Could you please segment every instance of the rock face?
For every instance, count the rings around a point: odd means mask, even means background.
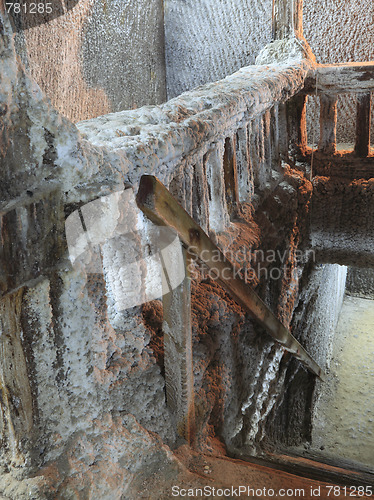
[[[300,91],[312,62],[298,58],[278,64],[245,68],[222,81],[210,84],[161,105],[111,114],[80,123],[79,129],[56,112],[17,59],[11,27],[3,11],[0,18],[1,199],[1,357],[0,364],[2,435],[0,493],[9,498],[138,498],[140,485],[155,473],[176,479],[186,471],[170,450],[182,442],[165,395],[162,306],[160,301],[122,306],[121,293],[147,289],[156,281],[157,273],[145,260],[156,251],[150,239],[151,224],[133,205],[113,212],[115,220],[104,218],[104,207],[85,220],[88,203],[99,200],[110,211],[109,195],[122,192],[125,187],[136,190],[141,174],[155,174],[225,253],[241,267],[242,276],[301,342],[306,346],[324,369],[328,366],[331,340],[344,288],[345,271],[334,266],[318,264],[311,242],[329,222],[320,211],[313,220],[311,199],[322,193],[303,172],[289,165],[286,102]],[[265,446],[283,443],[301,444],[310,438],[309,419],[315,379],[266,335],[201,266],[197,264],[191,287],[196,434],[195,447],[205,450],[211,438],[220,437],[232,453],[261,453]],[[85,249],[87,261],[73,266],[68,251],[67,219],[73,215],[82,222],[76,238],[111,230],[106,226],[131,227],[133,239],[127,240],[120,230],[96,252],[92,239]],[[126,258],[137,266],[135,272],[126,274]],[[333,297],[334,307],[326,308],[327,297]]]

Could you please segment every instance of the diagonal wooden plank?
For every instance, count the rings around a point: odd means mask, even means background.
[[[138,206],[147,216],[150,220],[159,225],[169,226],[175,230],[184,244],[192,254],[196,256],[208,266],[210,270],[216,273],[217,279],[229,292],[271,336],[275,340],[298,359],[313,373],[324,380],[324,374],[322,370],[314,360],[278,319],[268,307],[240,276],[239,271],[223,254],[203,230],[176,201],[165,187],[156,177],[149,175],[144,175],[141,179],[136,199]]]

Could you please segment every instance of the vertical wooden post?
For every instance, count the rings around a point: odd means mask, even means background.
[[[164,356],[167,405],[175,416],[178,434],[186,439],[189,444],[193,444],[195,435],[194,410],[194,395],[192,349],[191,304],[190,266],[192,262],[191,257],[187,250],[183,247],[186,275],[182,283],[176,288],[163,295],[163,303],[164,317],[163,321],[164,339]],[[166,276],[173,270],[165,269]]]
[[[261,115],[253,119],[251,124],[250,145],[250,155],[253,167],[253,172],[254,188],[261,188],[265,185],[266,181],[266,169],[264,145],[263,120]]]
[[[279,134],[279,152],[281,160],[287,161],[288,155],[289,141],[287,119],[288,109],[288,105],[289,101],[285,102],[280,102],[278,108],[278,114],[279,130],[283,132]]]
[[[23,344],[22,317],[22,300],[25,289],[21,288],[16,292],[5,296],[0,302],[0,395],[1,399],[0,414],[1,418],[0,429],[0,434],[4,449],[12,466],[21,467],[27,463],[27,452],[28,444],[33,435],[33,397],[30,383],[26,357]]]
[[[196,163],[193,169],[192,194],[192,213],[193,217],[206,232],[209,232],[209,215],[208,204],[209,206],[208,193],[209,189],[208,186],[206,172],[206,158],[204,157]]]
[[[218,141],[214,146],[206,155],[206,172],[208,189],[209,209],[209,229],[218,232],[224,231],[229,226],[230,220],[228,215],[229,211],[227,206],[226,197],[225,177],[223,165],[224,163],[224,150],[222,142]]]
[[[250,123],[237,131],[236,138],[237,169],[238,183],[238,192],[239,202],[243,203],[252,201],[253,191],[253,169],[249,149],[250,147],[249,142],[250,138],[251,122]]]
[[[271,159],[273,167],[277,168],[279,164],[280,160],[280,147],[279,140],[280,136],[279,125],[279,107],[276,103],[270,110],[271,115],[270,124],[270,132],[271,154]]]
[[[224,150],[223,165],[225,188],[226,201],[228,210],[230,217],[234,216],[236,212],[238,200],[238,187],[237,172],[236,149],[236,139],[235,135],[233,139],[227,138],[226,137]]]
[[[271,131],[271,114],[270,110],[266,110],[262,118],[263,122],[264,144],[264,155],[266,172],[271,176],[272,162],[272,154]]]
[[[303,4],[303,0],[273,0],[272,32],[273,36],[273,40],[280,40],[294,36],[301,37],[303,36],[303,24],[302,20]]]
[[[371,92],[366,94],[359,94],[357,97],[357,110],[356,131],[355,154],[361,158],[365,158],[369,155],[370,151],[370,137],[371,115]]]
[[[336,138],[337,116],[337,96],[322,94],[320,97],[320,138],[318,150],[324,154],[334,154],[336,151]]]
[[[302,95],[297,95],[287,102],[287,128],[291,154],[296,154],[305,150],[307,146],[306,114],[306,107],[307,97]]]

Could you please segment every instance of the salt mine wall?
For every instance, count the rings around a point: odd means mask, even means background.
[[[237,0],[229,5],[222,1],[207,0],[199,5],[198,11],[195,3],[189,0],[185,2],[167,0],[165,6],[165,26],[167,85],[168,98],[173,97],[196,86],[222,78],[246,65],[254,64],[255,59],[262,47],[271,41],[271,22],[272,2],[268,0]],[[339,0],[334,2],[310,0],[304,0],[304,35],[316,57],[318,63],[327,64],[351,61],[369,61],[374,59],[374,51],[372,41],[374,34],[373,22],[374,6],[370,0]],[[338,126],[337,135],[339,143],[354,143],[355,132],[356,101],[350,96],[340,96],[338,106]],[[318,143],[319,135],[319,124],[318,109],[313,103],[314,99],[310,97],[310,108],[308,116],[309,141]]]
[[[351,266],[349,270],[347,278],[347,293],[350,295],[360,297],[374,299],[374,270],[371,268],[363,268]]]
[[[53,105],[67,117],[75,122],[103,114],[162,102],[196,86],[221,79],[244,66],[252,64],[262,47],[271,40],[271,14],[272,4],[270,0],[237,0],[233,3],[205,1],[197,5],[190,1],[158,0],[134,2],[79,0],[71,10],[47,23],[17,32],[16,40],[17,49],[32,76],[51,100]],[[321,3],[313,0],[304,2],[304,33],[319,63],[372,60],[374,56],[371,41],[373,34],[373,4],[369,0],[361,1],[353,0]],[[353,142],[355,106],[353,99],[342,98],[338,108],[342,118],[338,123],[338,142]],[[315,136],[318,140],[318,119]],[[351,24],[355,22],[354,37]]]
[[[333,2],[324,1],[320,2],[304,0],[304,35],[310,44],[319,63],[337,63],[349,61],[362,61],[374,59],[374,50],[372,44],[374,32],[372,17],[374,12],[372,3],[367,0],[337,0]],[[353,25],[355,31],[353,36],[352,30]]]
[[[324,370],[328,365],[332,334],[344,290],[344,271],[330,265],[319,267],[311,247],[311,199],[316,187],[304,174],[279,158],[288,148],[285,102],[300,90],[311,63],[300,59],[268,68],[254,66],[238,72],[222,82],[211,84],[162,105],[103,116],[79,123],[78,129],[56,112],[16,58],[10,26],[1,13],[1,106],[2,234],[1,329],[2,435],[0,491],[7,498],[21,498],[137,498],[139,484],[161,470],[168,478],[177,478],[184,468],[170,451],[183,442],[177,435],[175,418],[166,402],[163,351],[163,312],[160,300],[123,307],[121,297],[152,280],[152,269],[143,269],[135,276],[123,274],[124,258],[140,257],[153,253],[148,238],[152,225],[130,204],[116,214],[118,225],[139,229],[129,245],[122,232],[102,248],[101,258],[88,250],[88,262],[95,267],[73,266],[68,254],[66,220],[93,201],[122,191],[126,187],[137,190],[141,174],[155,174],[226,253],[234,259],[244,255],[242,272],[258,294],[313,355]],[[196,448],[206,450],[214,437],[222,440],[230,453],[237,455],[257,454],[280,443],[304,444],[310,437],[308,419],[312,405],[315,379],[264,332],[199,265],[192,281],[192,320],[196,434]],[[236,153],[238,173],[238,198],[235,210],[230,204],[229,177],[223,166],[232,150]],[[303,422],[297,427],[288,426],[286,437],[281,432],[284,422]],[[334,297],[332,309],[326,307],[326,297]]]
[[[50,99],[55,108],[73,122],[112,112],[140,107],[149,104],[157,104],[166,101],[163,6],[161,0],[145,0],[134,2],[95,0],[78,0],[72,9],[46,23],[18,31],[16,37],[17,50],[31,75]],[[51,8],[56,9],[59,2],[53,0]]]
[[[299,332],[301,342],[316,359],[325,360],[325,369],[329,371],[335,332],[344,296],[347,271],[347,267],[336,265],[316,265],[310,272],[306,272],[303,277],[304,281],[293,316],[293,332]],[[265,432],[264,439],[266,444],[271,447],[275,444],[286,446],[309,446],[311,438],[314,411],[323,389],[323,382],[317,381],[316,387],[308,373],[297,369],[294,362],[293,369],[286,376],[285,388],[265,424]]]
[[[200,4],[199,8],[191,1],[166,0],[165,8],[166,53],[169,97],[173,97],[195,86],[222,78],[245,65],[253,64],[257,55],[264,45],[271,41],[271,22],[272,2],[268,0],[236,0],[228,5],[225,1],[215,2],[208,0]],[[338,0],[333,2],[309,0],[304,0],[304,36],[308,41],[319,63],[336,63],[350,61],[365,61],[374,59],[374,51],[371,41],[374,35],[373,20],[374,8],[371,0]],[[352,110],[345,109],[345,113],[351,113]],[[351,35],[354,24],[354,36]]]
[[[374,59],[374,53],[372,41],[374,36],[374,28],[373,24],[374,6],[370,0],[352,0],[346,1],[340,0],[332,2],[325,1],[321,2],[304,0],[304,35],[310,45],[318,63],[325,64],[360,61],[370,61]],[[338,117],[337,143],[354,143],[355,135],[356,101],[352,96],[339,96],[338,105]],[[311,104],[310,117],[310,140],[314,132],[315,141],[318,142],[319,134],[316,108]]]
[[[229,4],[223,0],[206,0],[198,5],[190,0],[183,2],[172,0],[165,0],[165,26],[167,85],[168,98],[172,98],[187,90],[208,82],[219,80],[245,66],[253,64],[258,53],[271,39],[271,22],[272,2],[268,0],[236,0]]]

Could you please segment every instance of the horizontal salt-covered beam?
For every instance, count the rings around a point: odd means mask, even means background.
[[[329,65],[320,65],[310,70],[305,82],[304,92],[311,94],[320,94],[331,93],[335,94],[342,93],[368,93],[368,91],[374,91],[374,61],[366,62],[344,63]]]
[[[307,60],[263,66],[248,66],[220,81],[204,85],[181,95],[160,106],[153,106],[115,113],[79,123],[78,128],[93,145],[108,147],[117,154],[124,154],[133,166],[129,174],[130,183],[136,184],[144,173],[156,173],[157,169],[162,165],[172,169],[186,158],[190,158],[192,163],[198,160],[196,153],[200,156],[211,148],[212,144],[231,136],[251,120],[261,116],[275,104],[285,102],[303,89],[305,77],[311,65]]]
[[[194,255],[217,274],[217,279],[228,291],[271,336],[275,340],[298,359],[313,373],[323,379],[324,375],[323,371],[296,339],[292,335],[250,286],[241,278],[238,270],[224,255],[201,228],[177,202],[165,187],[155,176],[146,175],[141,178],[139,189],[136,200],[139,207],[153,223],[160,225],[167,226],[175,230],[181,240],[186,246],[189,252]]]

